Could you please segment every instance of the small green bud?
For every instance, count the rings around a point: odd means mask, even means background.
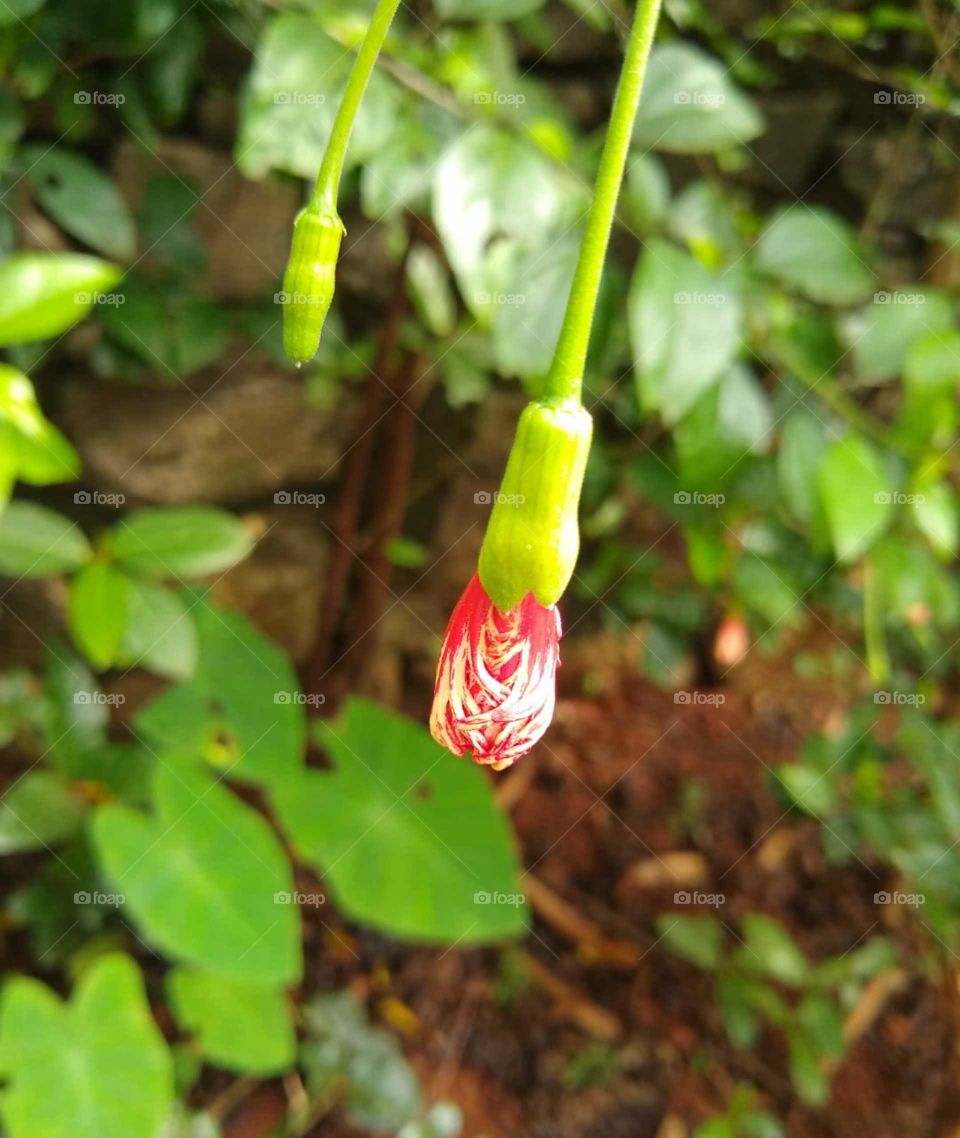
[[[577,401],[554,406],[533,402],[523,410],[483,543],[478,564],[479,577],[490,598],[501,611],[509,611],[530,592],[544,607],[557,603],[572,575],[579,549],[578,506],[592,434],[592,417]]]
[[[334,295],[336,266],[344,229],[341,220],[333,209],[324,210],[309,204],[296,218],[290,255],[284,277],[281,299],[283,304],[283,339],[285,352],[292,361],[299,364],[311,360],[316,353],[323,325]]]

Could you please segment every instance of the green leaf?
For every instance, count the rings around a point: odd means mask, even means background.
[[[527,379],[545,376],[550,367],[559,334],[576,264],[579,247],[579,235],[570,235],[549,245],[546,249],[530,251],[516,245],[510,250],[509,267],[504,273],[502,287],[492,294],[492,339],[497,370],[505,375],[514,375]]]
[[[56,845],[73,835],[79,827],[85,812],[84,803],[73,793],[70,783],[55,772],[39,769],[29,771],[17,780],[0,801],[0,855]]]
[[[840,217],[828,210],[801,205],[783,207],[771,219],[761,234],[754,251],[757,265],[785,285],[798,291],[812,300],[835,305],[847,305],[862,300],[874,290],[875,277],[867,262],[867,255],[852,227]]]
[[[797,1008],[798,1023],[815,1051],[820,1055],[841,1058],[845,1052],[845,1045],[843,1037],[843,1019],[833,1001],[821,993],[811,992],[804,996]]]
[[[807,1103],[813,1106],[824,1106],[829,1097],[830,1089],[828,1080],[822,1068],[819,1056],[804,1034],[794,1031],[789,1034],[789,1063],[791,1078],[798,1095]]]
[[[631,153],[623,193],[624,205],[635,227],[643,234],[664,222],[670,202],[670,181],[662,162],[649,153]]]
[[[746,142],[760,135],[764,128],[763,118],[753,101],[739,90],[729,79],[727,70],[720,62],[689,43],[676,42],[657,45],[651,54],[640,105],[634,126],[634,139],[640,146],[681,154],[718,152]]]
[[[173,1087],[171,1059],[163,1038],[151,1016],[139,970],[131,959],[118,953],[101,957],[81,976],[69,1005],[63,1003],[45,985],[29,977],[10,978],[4,991],[0,1027],[3,1043],[3,1066],[12,1083],[0,1101],[4,1122],[11,1138],[139,1138],[155,1138],[172,1105]]]
[[[154,577],[199,578],[222,572],[244,559],[253,547],[253,542],[242,522],[229,512],[208,506],[184,506],[163,508],[147,508],[132,513],[114,525],[107,538],[108,549],[119,564],[134,574]]]
[[[440,15],[446,18],[465,19],[476,21],[499,21],[520,19],[541,8],[546,0],[434,0],[434,5]]]
[[[838,791],[837,780],[828,773],[801,761],[778,766],[776,773],[777,777],[782,783],[795,806],[808,814],[818,817],[828,814],[835,807]]]
[[[551,243],[548,239],[569,216],[575,198],[554,167],[529,143],[489,126],[470,127],[446,147],[437,168],[434,184],[433,209],[435,224],[467,305],[476,317],[490,319],[495,295],[502,290],[497,261],[503,262],[503,252],[495,238],[509,239],[530,250],[544,249]]]
[[[655,238],[648,241],[632,281],[628,302],[628,318],[641,403],[647,410],[658,411],[669,425],[677,422],[730,367],[740,347],[742,316],[739,298],[723,282],[692,257],[664,239]]]
[[[951,445],[957,424],[956,391],[960,381],[960,330],[932,331],[916,339],[906,353],[903,366],[903,403],[897,418],[898,429],[905,438],[917,444],[932,440]]]
[[[32,185],[38,203],[67,233],[99,252],[122,261],[132,258],[136,250],[136,233],[130,212],[113,181],[86,158],[62,148],[38,144],[21,148],[20,156],[24,169],[23,177]]]
[[[212,1063],[227,1070],[266,1076],[284,1072],[292,1067],[295,1059],[296,1043],[290,1007],[282,991],[276,987],[242,980],[190,967],[178,967],[168,974],[166,982],[171,1007],[181,1027],[195,1036],[206,1058]]]
[[[876,449],[860,435],[851,434],[833,443],[826,451],[817,473],[817,488],[825,513],[835,551],[839,561],[854,562],[873,545],[890,523],[893,503],[893,492],[882,457]]]
[[[809,526],[816,514],[819,506],[817,494],[816,474],[827,446],[827,432],[821,420],[804,406],[798,406],[789,412],[784,421],[777,456],[777,473],[778,489],[789,511],[798,520]]]
[[[48,577],[75,570],[89,560],[92,552],[85,536],[78,526],[60,514],[31,502],[17,501],[10,503],[0,516],[0,574],[13,577]]]
[[[195,671],[198,650],[196,630],[193,617],[184,601],[168,587],[135,577],[126,577],[128,615],[127,625],[116,655],[117,663],[125,667],[143,667],[168,678],[180,680],[189,678]]]
[[[0,25],[11,25],[28,18],[40,10],[45,5],[45,0],[6,0],[0,8]]]
[[[741,926],[746,950],[745,959],[765,975],[789,985],[798,985],[804,982],[809,970],[807,960],[790,935],[778,922],[762,914],[748,914],[742,919]]]
[[[751,999],[751,989],[755,986],[755,982],[747,978],[736,976],[729,976],[719,979],[717,987],[717,1001],[723,1020],[725,1030],[734,1046],[741,1049],[749,1049],[755,1046],[759,1038],[762,1025],[760,1017]]]
[[[68,622],[74,641],[96,668],[104,669],[114,663],[128,620],[127,579],[109,564],[92,563],[83,567],[70,581]]]
[[[225,312],[221,306],[196,294],[184,287],[164,288],[155,281],[132,276],[125,281],[121,294],[122,302],[104,307],[101,318],[114,341],[144,361],[151,370],[164,372],[168,379],[179,380],[216,360],[226,347],[230,332]]]
[[[19,369],[0,363],[0,443],[10,460],[17,477],[32,485],[44,485],[71,480],[79,476],[80,460],[74,448],[55,426],[45,418],[39,406],[30,380]]]
[[[704,970],[713,971],[719,967],[722,959],[724,940],[723,926],[717,918],[708,915],[692,916],[667,914],[657,918],[656,927],[665,946],[683,959]]]
[[[912,288],[876,293],[872,303],[855,316],[854,325],[853,361],[855,374],[859,377],[876,381],[896,378],[900,375],[906,357],[913,343],[929,331],[941,330],[947,338],[954,334],[949,329],[953,317],[951,301],[945,293],[917,286]]]
[[[738,232],[732,204],[715,185],[706,181],[697,181],[689,184],[677,195],[670,207],[667,229],[671,237],[691,250],[703,264],[715,269],[725,261],[739,257],[742,250],[742,241]]]
[[[298,780],[289,780],[275,788],[274,799],[283,825],[302,857],[323,870],[342,910],[355,919],[396,936],[431,942],[479,943],[517,935],[524,932],[526,908],[520,887],[517,856],[506,820],[494,800],[489,782],[474,764],[453,760],[420,725],[356,696],[348,701],[341,719],[323,725],[321,739],[334,764],[330,772],[305,771]]]
[[[706,393],[675,426],[674,433],[679,478],[685,487],[717,487],[736,472],[746,455],[762,453],[768,446],[773,417],[768,396],[746,366],[737,361],[719,383]]]
[[[202,768],[168,761],[158,765],[154,773],[152,817],[114,803],[101,808],[94,818],[93,835],[98,856],[146,938],[176,960],[185,960],[238,979],[279,984],[297,982],[301,973],[299,922],[296,909],[286,902],[292,890],[292,876],[285,854],[267,822]]]
[[[419,244],[412,247],[407,256],[406,269],[407,286],[421,319],[433,335],[442,338],[449,337],[456,326],[457,316],[457,307],[447,270],[434,250],[425,244]]]
[[[937,552],[946,557],[954,556],[960,543],[960,520],[956,495],[952,487],[946,482],[938,482],[928,486],[913,496],[912,508],[917,525]]]
[[[81,319],[93,303],[96,294],[111,290],[120,279],[121,271],[118,267],[93,257],[81,254],[21,252],[10,256],[0,267],[0,344],[9,345],[55,337]]]
[[[313,180],[316,176],[353,61],[353,53],[328,37],[314,17],[290,13],[274,15],[265,25],[243,100],[235,150],[238,166],[247,176],[259,180],[272,168]],[[387,145],[399,116],[399,93],[393,80],[375,68],[356,117],[347,158],[348,166],[361,162]]]
[[[160,748],[194,755],[229,771],[231,777],[263,784],[292,779],[300,769],[306,745],[306,722],[296,674],[286,655],[238,615],[215,611],[201,601],[192,610],[195,616],[199,653],[192,682],[171,688],[138,712],[137,727]],[[323,693],[309,693],[320,699]]]
[[[47,691],[50,703],[50,719],[45,728],[49,759],[71,776],[80,778],[83,755],[106,743],[109,709],[107,703],[100,699],[96,680],[91,671],[80,658],[58,646],[54,648],[48,645],[44,667]]]

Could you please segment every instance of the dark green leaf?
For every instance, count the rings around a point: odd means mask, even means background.
[[[434,942],[478,943],[518,935],[525,930],[526,905],[521,891],[517,856],[507,824],[492,795],[490,784],[473,764],[453,760],[420,725],[365,700],[351,698],[341,719],[323,726],[321,738],[334,764],[331,772],[308,771],[277,786],[274,795],[281,819],[300,855],[323,870],[341,908],[353,918],[397,936]]]
[[[41,207],[69,234],[99,252],[122,261],[131,259],[136,249],[136,233],[130,212],[113,182],[86,158],[61,147],[50,148],[44,144],[23,147],[20,153],[27,178]]]
[[[238,979],[279,984],[297,981],[301,972],[299,923],[296,908],[288,903],[293,883],[285,853],[265,820],[201,768],[167,761],[158,765],[154,773],[153,814],[149,817],[128,807],[110,804],[98,810],[92,832],[99,857],[146,938],[174,958],[188,961]]]
[[[199,654],[192,682],[172,688],[138,712],[137,725],[158,747],[200,758],[242,780],[270,784],[296,778],[306,746],[305,696],[300,693],[296,674],[286,655],[238,615],[217,612],[200,600],[192,609],[196,624]],[[313,700],[322,700],[324,693],[308,693]]]
[[[127,570],[138,575],[191,579],[221,573],[246,557],[253,545],[249,532],[237,518],[226,511],[205,505],[161,508],[149,508],[134,512],[121,520],[109,531],[108,544],[111,555]]]
[[[789,985],[802,984],[809,970],[807,960],[785,928],[773,919],[761,914],[747,914],[741,924],[744,942],[751,965],[766,975]]]
[[[711,971],[717,969],[721,962],[724,942],[724,930],[720,920],[711,916],[691,916],[667,914],[657,918],[657,930],[665,946],[677,955],[700,968]]]
[[[84,804],[73,791],[69,782],[54,772],[35,768],[20,777],[0,800],[0,855],[56,845],[70,837],[79,827],[84,814]]]

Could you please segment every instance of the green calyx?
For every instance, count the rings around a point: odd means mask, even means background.
[[[316,354],[324,322],[334,295],[336,268],[344,227],[334,208],[319,207],[312,203],[301,211],[295,222],[291,250],[283,282],[283,339],[285,354],[297,364],[308,362]]]
[[[481,582],[496,607],[506,613],[531,592],[539,603],[548,606],[557,603],[572,575],[579,549],[578,508],[592,432],[592,418],[576,399],[557,404],[533,402],[522,412],[500,490],[497,495],[479,558],[478,570]]]

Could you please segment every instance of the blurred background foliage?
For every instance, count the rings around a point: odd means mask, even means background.
[[[544,1102],[498,1123],[515,1133],[612,1134],[708,1138],[855,1133],[830,1089],[841,1062],[899,992],[950,984],[960,946],[960,751],[954,692],[959,625],[957,472],[960,12],[952,3],[668,3],[649,70],[585,379],[597,430],[583,506],[584,550],[567,605],[570,693],[601,701],[627,677],[609,778],[581,702],[564,716],[582,789],[623,794],[641,751],[629,731],[656,707],[658,736],[684,716],[709,714],[670,806],[670,834],[629,826],[628,848],[546,875],[634,944],[626,963],[694,994],[698,1026],[642,1015],[624,1040],[614,990],[591,973],[580,996],[575,971],[621,955],[532,872],[568,833],[506,812],[521,797],[441,752],[423,729],[437,632],[470,570],[517,409],[544,377],[560,325],[630,9],[586,0],[428,0],[403,5],[357,119],[341,206],[348,230],[335,303],[316,362],[297,373],[281,356],[279,284],[293,217],[316,170],[371,5],[359,0],[9,0],[0,6],[0,446],[2,621],[0,852],[7,858],[3,929],[10,960],[0,1019],[3,1125],[12,1138],[380,1132],[422,1138],[481,1132],[490,1122],[463,1079],[436,1079],[437,1051],[411,1059],[446,952],[486,944],[484,992],[504,1024],[524,1019],[535,989],[580,1038],[527,1080],[565,1110],[563,1127]],[[768,834],[802,836],[807,889],[846,888],[856,901],[812,913],[771,891],[691,894],[630,906],[607,879],[635,880],[649,840],[682,885],[726,877]],[[722,726],[756,759],[739,843],[717,852],[726,792],[708,768]],[[667,1039],[691,1074],[673,1078],[636,1053],[643,1032]],[[547,813],[579,801],[546,742]],[[957,1106],[932,1097],[908,1132],[946,1135]],[[236,1110],[260,1087],[274,1087],[274,1114],[236,1130]],[[343,550],[358,552],[368,576],[346,590]],[[762,675],[747,711],[721,694]],[[760,756],[738,734],[757,721],[768,734]],[[419,451],[394,419],[395,407],[414,413]],[[522,1097],[500,1059],[486,1074]],[[382,453],[369,448],[381,419],[393,430]],[[418,983],[390,987],[406,966]],[[577,943],[566,961],[550,945]]]

